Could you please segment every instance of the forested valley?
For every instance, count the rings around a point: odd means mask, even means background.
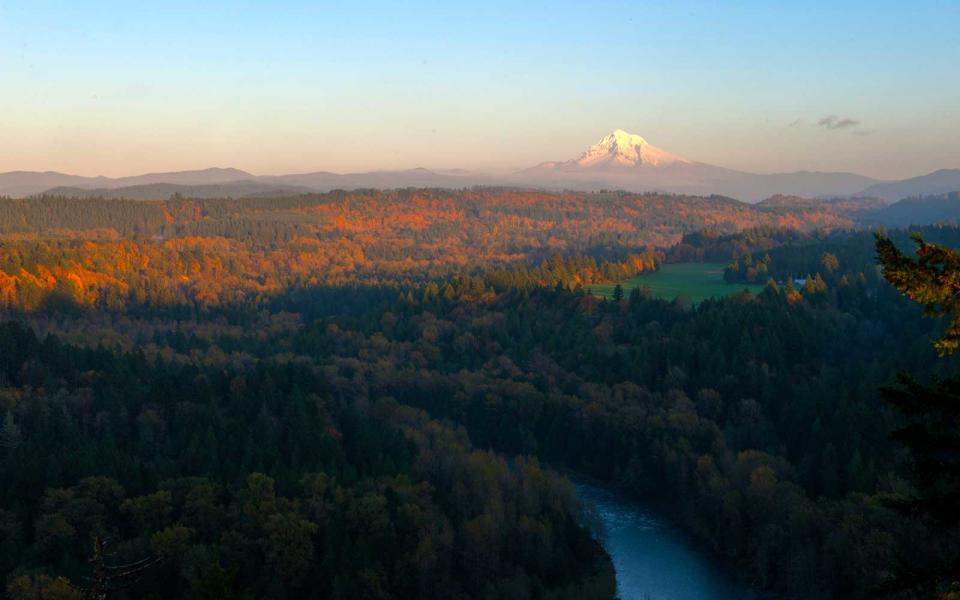
[[[923,315],[949,313],[952,298],[918,286],[933,280],[910,275],[915,245],[937,286],[960,262],[910,240],[960,248],[960,227],[942,225],[881,232],[887,261],[878,265],[877,238],[839,207],[776,202],[757,208],[719,197],[478,189],[341,192],[286,197],[152,202],[59,198],[0,200],[0,576],[8,598],[82,598],[93,574],[94,540],[106,540],[110,564],[144,569],[116,580],[116,598],[613,598],[613,565],[587,526],[567,473],[582,474],[648,500],[757,590],[789,598],[949,598],[951,584],[960,578],[960,528],[925,498],[929,487],[948,493],[958,485],[947,466],[930,477],[914,398],[929,384],[949,398],[959,359],[943,350],[945,320]],[[587,293],[589,283],[625,281],[671,262],[724,262],[726,281],[766,284],[764,290],[694,303],[653,297],[640,286],[611,301]],[[931,425],[939,440],[957,431],[956,417],[948,417]]]

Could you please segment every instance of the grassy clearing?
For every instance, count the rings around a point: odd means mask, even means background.
[[[631,290],[636,287],[645,286],[650,289],[654,297],[671,300],[679,296],[685,296],[695,303],[708,298],[732,295],[746,289],[756,294],[764,288],[761,284],[728,284],[723,279],[724,263],[678,263],[664,265],[658,272],[643,274],[622,282],[625,297],[629,296]],[[596,284],[588,287],[589,291],[595,295],[605,297],[612,297],[615,284]]]

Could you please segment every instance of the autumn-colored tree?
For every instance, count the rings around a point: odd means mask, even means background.
[[[881,234],[876,235],[876,249],[883,275],[886,279],[909,298],[922,305],[927,316],[949,318],[948,326],[942,337],[933,344],[941,355],[952,353],[960,347],[960,253],[952,249],[925,242],[919,233],[914,233],[911,237],[916,244],[917,260],[907,257],[888,237]]]

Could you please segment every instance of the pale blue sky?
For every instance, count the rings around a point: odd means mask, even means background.
[[[49,169],[85,174],[120,175],[152,170],[231,166],[262,173],[416,167],[512,168],[571,157],[616,127],[641,134],[652,143],[696,160],[754,171],[851,170],[882,177],[902,177],[960,164],[960,2],[803,2],[787,8],[776,2],[537,2],[518,7],[516,2],[438,3],[205,2],[156,2],[138,9],[133,2],[0,2],[0,170]],[[830,115],[860,124],[832,129],[816,124]]]

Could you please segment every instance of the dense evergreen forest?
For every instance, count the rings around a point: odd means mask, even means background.
[[[791,598],[935,598],[955,580],[960,548],[955,523],[945,526],[922,507],[905,511],[896,502],[922,487],[914,475],[916,448],[894,435],[910,421],[888,398],[900,372],[911,373],[918,385],[948,380],[959,372],[956,356],[939,357],[933,343],[944,327],[886,281],[871,232],[844,229],[852,223],[835,208],[739,208],[726,199],[624,194],[557,194],[504,190],[408,190],[225,200],[172,199],[164,202],[48,198],[0,203],[0,478],[0,575],[9,598],[81,598],[92,574],[93,539],[107,539],[110,565],[147,565],[111,597],[272,598],[611,598],[615,592],[611,562],[591,534],[564,470],[581,473],[657,503],[663,512],[755,587]],[[650,298],[639,288],[610,301],[585,294],[583,284],[624,280],[672,261],[723,261],[727,280],[768,283],[763,291],[693,304]],[[960,228],[941,226],[917,229],[928,242],[959,247]],[[891,244],[912,253],[908,231],[890,230]]]
[[[0,567],[9,575],[8,593],[15,598],[51,597],[41,590],[83,580],[92,535],[112,540],[113,560],[127,564],[154,554],[164,560],[130,591],[133,596],[196,597],[477,597],[488,593],[559,598],[610,597],[612,568],[597,544],[577,522],[572,486],[539,466],[536,458],[506,458],[472,447],[467,433],[385,397],[369,403],[336,394],[320,371],[301,361],[269,361],[238,369],[148,360],[141,354],[69,347],[48,336],[43,342],[24,326],[9,322],[0,329],[0,376],[4,380],[3,481],[0,517],[4,534]]]

